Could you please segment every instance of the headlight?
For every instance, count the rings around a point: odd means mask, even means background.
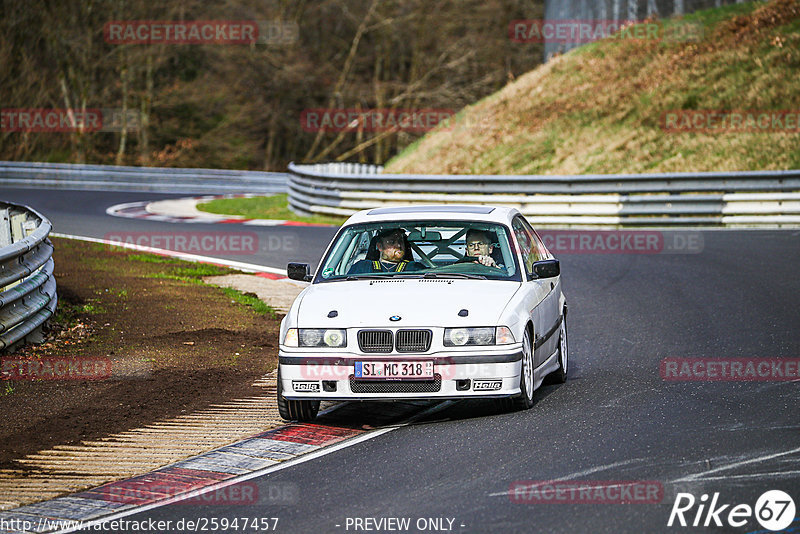
[[[444,335],[444,346],[481,345],[494,345],[494,328],[446,328]]]
[[[345,330],[325,330],[323,337],[323,341],[327,346],[332,347],[339,347],[345,344]]]
[[[470,338],[469,329],[463,328],[457,328],[453,329],[446,329],[445,332],[444,344],[447,346],[462,346],[468,343]]]
[[[318,346],[322,340],[323,336],[323,332],[321,330],[313,329],[300,329],[300,346],[313,347]]]
[[[497,345],[510,344],[515,342],[513,334],[508,327],[501,326],[499,327],[463,328],[446,328],[444,334],[444,345],[450,347],[454,346],[477,345]]]
[[[288,329],[283,345],[294,347],[342,347],[346,346],[346,331],[343,329]]]

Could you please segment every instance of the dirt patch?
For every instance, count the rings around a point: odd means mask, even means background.
[[[149,261],[145,256],[82,242],[54,238],[54,255],[60,310],[46,344],[24,349],[6,358],[102,360],[109,363],[112,375],[93,380],[0,380],[0,469],[25,469],[16,459],[43,449],[96,439],[237,398],[262,393],[252,382],[276,367],[279,323],[280,316],[260,314],[236,301],[220,289],[186,277],[187,263],[163,259]],[[224,274],[233,272],[225,269],[203,274]]]
[[[298,294],[309,284],[302,282],[282,280],[274,280],[246,274],[227,275],[202,278],[207,283],[223,287],[234,288],[253,295],[267,303],[275,310],[280,313],[287,313]]]
[[[728,23],[721,26],[722,33],[730,33],[737,40],[759,34],[767,29],[785,24],[800,17],[800,4],[795,0],[775,0],[756,9],[752,14],[733,17]]]

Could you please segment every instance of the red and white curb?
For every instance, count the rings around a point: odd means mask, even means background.
[[[0,513],[1,532],[14,534],[28,532],[46,533],[55,532],[71,532],[117,518],[188,499],[188,504],[208,504],[209,498],[203,496],[212,493],[211,501],[219,495],[242,495],[250,499],[256,487],[246,486],[251,492],[223,492],[228,487],[295,463],[301,456],[316,457],[333,445],[350,445],[392,430],[393,427],[368,432],[363,430],[315,424],[289,424],[251,437],[233,444],[130,479],[109,483],[90,490],[18,508]]]
[[[377,437],[417,421],[452,406],[455,401],[444,401],[420,411],[415,403],[392,403],[389,410],[380,410],[376,423],[387,426],[365,429],[350,428],[333,424],[293,423],[260,433],[235,443],[136,477],[103,485],[93,489],[0,513],[0,524],[24,525],[28,528],[0,530],[4,533],[20,534],[24,532],[63,534],[98,526],[104,523],[178,502],[189,504],[210,504],[229,487],[227,496],[244,495],[249,487],[255,493],[256,486],[243,484],[249,480],[303,463]],[[340,404],[320,413],[320,417],[343,408],[347,419],[348,404]],[[232,492],[235,484],[239,492]]]
[[[287,220],[257,219],[200,212],[196,207],[198,203],[217,199],[238,198],[249,198],[262,195],[244,194],[235,194],[233,195],[224,195],[192,197],[162,201],[144,201],[118,204],[107,208],[106,213],[111,216],[163,222],[180,223],[223,224],[239,224],[253,226],[298,226],[325,227],[330,225],[301,222]]]

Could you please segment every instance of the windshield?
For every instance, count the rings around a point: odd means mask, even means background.
[[[388,277],[414,277],[473,278],[497,280],[520,280],[519,271],[508,229],[502,225],[492,223],[468,221],[424,221],[403,221],[353,225],[343,229],[330,249],[315,279],[315,283],[357,278]]]

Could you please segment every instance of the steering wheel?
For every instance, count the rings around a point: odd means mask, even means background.
[[[465,255],[456,261],[454,264],[467,263],[476,263],[476,257],[474,256],[467,256]]]

